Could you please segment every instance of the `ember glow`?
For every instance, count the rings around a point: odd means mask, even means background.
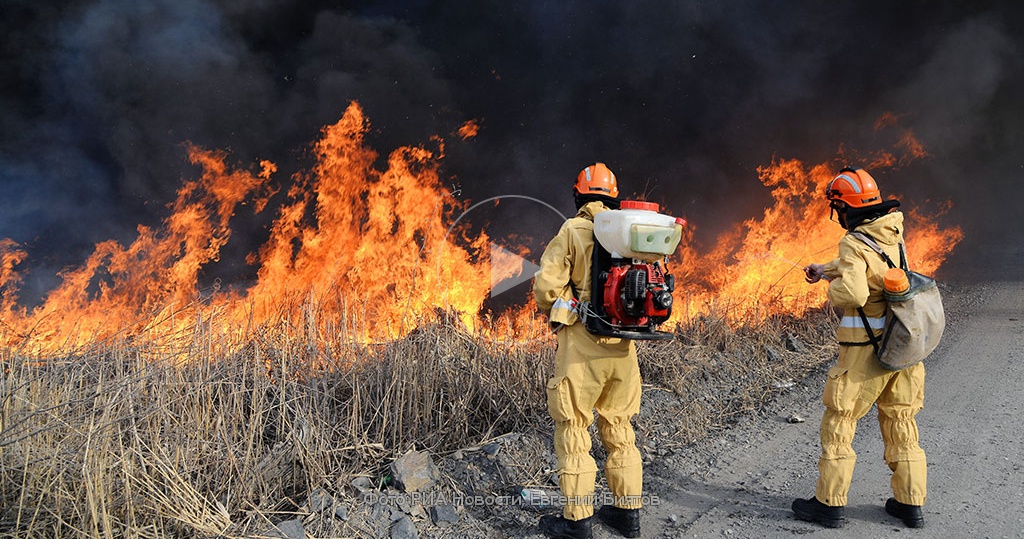
[[[544,321],[531,301],[498,316],[482,311],[495,275],[512,275],[521,270],[516,258],[489,257],[495,250],[486,234],[469,235],[464,227],[451,228],[456,214],[469,203],[455,199],[438,176],[445,143],[436,138],[434,147],[400,147],[388,156],[384,170],[378,170],[378,154],[363,141],[369,124],[358,104],[352,103],[338,123],[325,127],[313,148],[314,163],[307,172],[297,174],[276,213],[267,242],[248,259],[257,269],[257,280],[249,286],[200,287],[202,268],[218,261],[221,249],[231,238],[230,218],[239,210],[266,211],[277,167],[263,160],[254,171],[231,169],[223,152],[190,148],[190,160],[203,169],[199,179],[185,181],[160,228],[139,227],[137,240],[126,246],[110,241],[100,243],[82,266],[61,273],[62,283],[32,310],[19,305],[20,266],[26,259],[22,248],[10,240],[0,241],[0,346],[32,355],[47,356],[80,351],[98,343],[123,342],[144,343],[169,357],[184,357],[200,343],[203,353],[231,353],[257,337],[300,340],[321,351],[346,344],[394,340],[444,315],[485,338],[512,341],[544,335]],[[784,313],[798,316],[824,300],[825,286],[808,286],[799,267],[833,257],[842,229],[828,222],[828,209],[820,197],[835,168],[827,163],[809,167],[796,160],[780,160],[758,170],[761,182],[770,189],[775,202],[762,216],[740,223],[705,253],[686,240],[669,268],[677,277],[675,321],[719,308],[738,321]],[[932,274],[962,237],[958,228],[945,228],[911,208],[908,214],[911,267]],[[903,147],[924,152],[911,138]]]
[[[468,139],[476,136],[479,134],[480,126],[479,122],[475,120],[470,120],[461,125],[458,131],[458,135],[463,139]]]

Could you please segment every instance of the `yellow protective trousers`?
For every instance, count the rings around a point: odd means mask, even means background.
[[[641,507],[642,483],[642,460],[635,443],[635,434],[630,421],[640,410],[641,381],[635,347],[631,340],[600,337],[590,334],[580,322],[562,328],[559,332],[554,375],[547,383],[548,409],[555,423],[554,446],[558,462],[559,485],[565,500],[563,515],[567,520],[581,520],[594,514],[594,495],[597,466],[591,454],[591,436],[588,428],[593,422],[596,409],[598,433],[607,452],[604,472],[616,507],[631,509]]]
[[[892,471],[891,486],[896,501],[911,505],[923,505],[926,498],[926,455],[919,445],[919,437],[915,416],[923,408],[925,373],[924,365],[920,363],[900,371],[888,371],[878,362],[872,346],[841,346],[837,365],[830,369],[823,396],[825,409],[820,428],[822,453],[818,463],[819,475],[816,490],[817,499],[828,506],[845,506],[857,456],[852,447],[857,421],[867,414],[873,404],[877,404],[880,428],[884,444],[884,459]]]

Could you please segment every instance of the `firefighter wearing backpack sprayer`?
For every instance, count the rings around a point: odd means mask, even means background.
[[[883,296],[883,275],[889,267],[882,257],[854,235],[847,234],[839,243],[839,257],[825,264],[812,264],[804,268],[808,282],[829,281],[828,297],[831,303],[845,311],[837,332],[840,349],[837,364],[829,370],[823,396],[825,408],[820,427],[821,453],[818,465],[819,475],[814,498],[795,500],[791,507],[798,518],[831,527],[841,527],[845,521],[844,512],[856,459],[852,444],[858,420],[869,412],[873,404],[877,405],[886,463],[892,471],[891,484],[893,496],[886,501],[885,510],[909,527],[923,526],[922,506],[926,498],[926,456],[920,445],[915,415],[923,408],[925,372],[921,362],[901,370],[889,370],[878,361],[872,340],[881,334],[886,322],[886,302]],[[828,184],[826,196],[841,225],[850,232],[859,232],[871,237],[892,260],[900,260],[903,240],[903,215],[896,200],[883,201],[874,179],[864,169],[844,168]]]
[[[641,380],[635,346],[632,340],[592,335],[578,317],[579,306],[595,293],[591,290],[594,241],[594,216],[601,212],[619,208],[616,176],[602,162],[581,170],[573,189],[578,214],[566,221],[545,249],[534,281],[534,293],[538,308],[547,312],[553,329],[557,332],[555,370],[547,385],[548,409],[555,423],[554,446],[558,461],[559,486],[566,501],[562,516],[544,515],[538,525],[547,537],[567,539],[588,539],[592,537],[597,466],[591,454],[591,436],[587,428],[593,423],[596,409],[598,433],[606,450],[605,477],[614,497],[613,503],[599,508],[596,517],[625,537],[639,537],[642,484],[642,460],[635,443],[635,434],[630,421],[640,410]]]

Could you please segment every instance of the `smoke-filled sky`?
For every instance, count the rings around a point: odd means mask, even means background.
[[[1007,231],[1006,240],[1020,242],[1020,223],[1009,219],[1024,194],[1024,17],[1016,2],[838,1],[834,2],[706,1],[500,1],[496,0],[309,2],[277,0],[5,0],[0,8],[0,238],[13,238],[36,256],[31,268],[43,275],[84,259],[98,240],[133,240],[137,224],[157,224],[183,178],[195,176],[182,143],[230,151],[230,161],[245,166],[266,158],[281,166],[280,181],[303,165],[306,151],[323,126],[336,122],[352,100],[361,103],[372,125],[371,146],[384,155],[397,146],[425,144],[435,133],[450,140],[441,173],[469,201],[507,194],[534,196],[571,212],[570,186],[579,168],[598,160],[610,164],[627,193],[646,193],[710,234],[758,213],[769,198],[755,171],[775,158],[798,158],[810,164],[834,160],[840,147],[854,157],[892,144],[873,124],[886,111],[899,117],[899,129],[912,129],[931,156],[898,169],[874,174],[884,192],[955,202],[945,221],[961,223],[970,238]],[[240,252],[257,248],[261,228],[235,231],[232,241]],[[480,135],[465,142],[450,134],[470,118],[480,121]],[[553,222],[531,233],[550,236],[559,223]]]

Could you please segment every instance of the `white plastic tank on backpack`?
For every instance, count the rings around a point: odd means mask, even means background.
[[[656,203],[636,201],[622,201],[620,209],[603,211],[594,216],[594,233],[597,240],[613,257],[653,262],[673,253],[680,242],[684,220],[658,213],[659,208]]]

